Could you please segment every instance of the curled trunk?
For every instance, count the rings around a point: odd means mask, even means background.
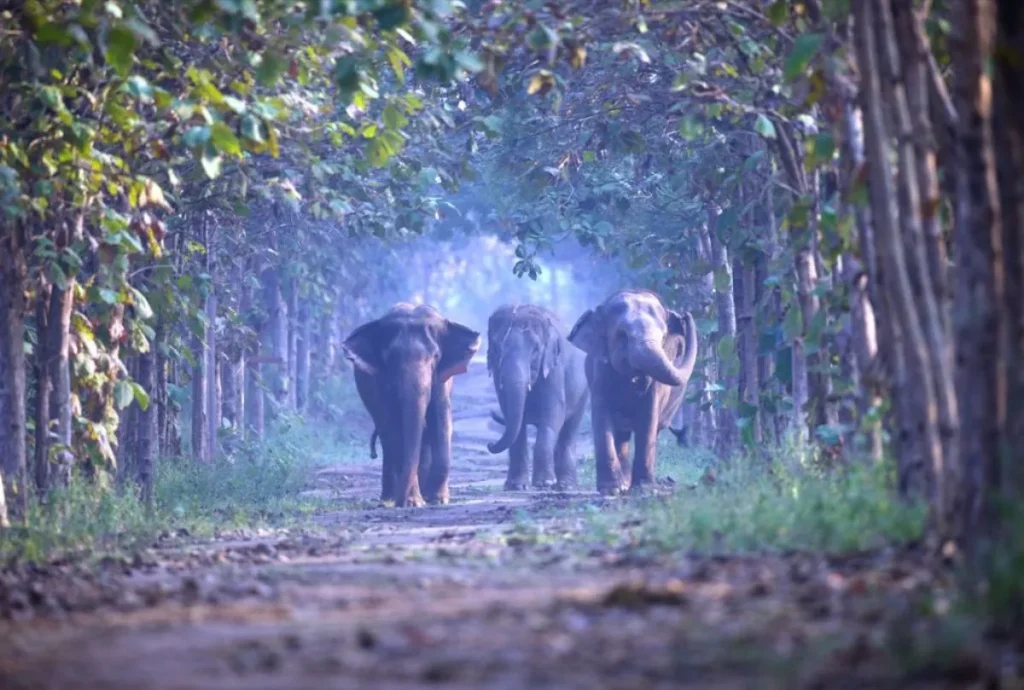
[[[495,454],[500,453],[508,449],[519,435],[522,429],[524,418],[525,404],[528,391],[528,375],[515,359],[510,357],[503,362],[501,369],[496,375],[496,379],[499,383],[499,396],[504,416],[505,430],[502,436],[498,441],[488,444],[488,450]]]

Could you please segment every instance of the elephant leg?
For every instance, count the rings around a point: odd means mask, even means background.
[[[539,488],[549,487],[554,483],[553,460],[556,435],[554,428],[543,424],[538,426],[533,452],[533,478],[532,483],[534,487]]]
[[[419,484],[426,500],[430,492],[430,474],[432,459],[432,447],[425,431],[423,443],[421,447],[420,462],[418,469],[418,474]]]
[[[632,462],[630,455],[630,441],[632,434],[630,431],[616,431],[613,436],[615,449],[622,475],[621,489],[625,490],[629,488],[631,472]]]
[[[427,412],[427,426],[425,432],[424,450],[430,454],[429,471],[423,477],[424,498],[431,504],[445,505],[450,501],[449,478],[451,463],[451,448],[452,426],[450,397],[446,388],[442,387],[441,390],[436,391]]]
[[[582,406],[576,413],[570,415],[565,421],[558,435],[554,453],[554,466],[556,478],[556,488],[563,491],[575,488],[578,482],[576,461],[572,454],[572,447],[584,415],[584,410]]]
[[[635,434],[635,454],[632,470],[632,490],[641,491],[655,483],[655,467],[658,425],[657,404],[657,398],[653,390],[640,401],[644,408],[638,413]]]
[[[523,425],[519,434],[512,444],[509,449],[509,465],[507,477],[504,487],[505,491],[522,491],[527,488],[529,481],[528,454],[528,437],[526,425]]]
[[[606,414],[602,411],[599,403],[595,401],[592,410],[592,429],[594,440],[597,489],[602,495],[617,495],[622,490],[623,478],[615,446],[612,428]]]

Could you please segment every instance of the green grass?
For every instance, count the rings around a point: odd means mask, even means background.
[[[153,511],[147,511],[134,484],[113,488],[107,478],[97,483],[76,474],[68,487],[54,491],[45,505],[33,500],[25,526],[14,526],[0,541],[0,561],[16,556],[25,560],[50,559],[72,554],[99,555],[151,542],[160,532],[184,529],[195,535],[210,534],[217,529],[283,525],[326,507],[324,499],[300,495],[316,468],[330,464],[368,461],[365,434],[335,433],[333,424],[283,416],[267,430],[266,440],[252,444],[222,438],[224,451],[214,463],[199,466],[187,459],[161,459],[155,479]]]
[[[770,458],[738,457],[727,463],[716,463],[706,451],[683,449],[666,442],[659,447],[659,476],[672,475],[678,486],[676,494],[663,501],[630,502],[620,511],[592,516],[594,536],[608,542],[616,532],[607,523],[623,520],[623,510],[643,519],[625,538],[660,550],[729,553],[799,550],[833,553],[850,552],[917,540],[923,533],[926,515],[925,506],[902,501],[895,495],[893,469],[888,465],[857,464],[845,469],[824,471],[805,461],[803,454],[791,448],[780,449]],[[708,468],[714,473],[714,482],[701,481]]]

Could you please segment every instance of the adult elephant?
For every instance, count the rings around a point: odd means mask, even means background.
[[[509,464],[505,490],[524,490],[530,481],[526,425],[533,425],[537,431],[533,452],[532,484],[536,487],[548,486],[556,479],[558,489],[573,488],[576,483],[576,465],[571,453],[571,447],[579,428],[589,397],[584,366],[585,354],[567,341],[556,315],[544,308],[532,305],[501,306],[491,316],[488,323],[488,368],[493,380],[503,416],[493,415],[497,421],[505,425],[503,437],[487,446],[492,454],[509,450]]]
[[[399,303],[383,316],[355,329],[343,344],[344,355],[354,365],[357,390],[373,421],[382,446],[383,460],[381,500],[394,500],[396,506],[421,506],[426,501],[443,504],[449,500],[448,476],[450,469],[452,421],[450,398],[453,376],[465,372],[480,343],[480,333],[460,324],[448,320],[430,306]]]
[[[587,353],[586,372],[591,392],[591,408],[598,490],[603,494],[614,495],[625,489],[641,490],[655,483],[656,435],[668,426],[679,407],[695,364],[697,352],[697,334],[694,320],[688,312],[681,315],[667,308],[656,294],[646,290],[631,289],[617,292],[596,308],[585,312],[570,332],[569,341]],[[629,465],[628,446],[631,436],[635,442],[631,478],[623,471]]]

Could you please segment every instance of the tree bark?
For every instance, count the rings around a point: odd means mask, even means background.
[[[893,390],[901,428],[910,434],[901,440],[901,490],[936,499],[933,471],[943,463],[933,370],[921,318],[915,301],[904,248],[896,222],[896,201],[892,188],[894,178],[890,160],[889,136],[884,117],[884,102],[877,53],[885,48],[876,34],[875,2],[855,3],[855,31],[861,83],[872,217],[875,223],[880,261],[879,271],[885,280],[878,283],[888,302],[887,313],[892,315],[892,332],[903,341],[900,356],[904,360],[908,376],[914,385],[896,385]],[[894,361],[894,376],[901,377],[900,363]],[[905,174],[912,174],[915,169],[912,164]],[[924,479],[924,486],[918,486],[918,477]]]
[[[746,444],[754,446],[762,442],[757,324],[755,317],[755,271],[753,267],[744,267],[742,260],[734,259],[733,273],[735,280],[734,299],[737,309],[738,350],[740,363],[739,392],[739,401],[743,404],[740,417],[745,419],[743,437]]]
[[[205,360],[203,371],[206,381],[204,386],[207,398],[205,406],[206,418],[206,462],[214,462],[217,458],[217,441],[221,415],[220,404],[220,383],[218,372],[216,320],[218,307],[218,297],[216,291],[212,285],[205,306],[207,324],[204,354]],[[210,269],[211,275],[216,275],[211,264]]]
[[[207,388],[206,364],[208,360],[206,353],[205,327],[202,332],[193,335],[192,347],[195,363],[192,370],[192,426],[191,430],[192,454],[194,461],[198,463],[206,463],[210,458],[207,445],[207,406],[209,399]]]
[[[72,405],[70,360],[69,355],[71,320],[74,303],[74,278],[69,277],[66,286],[53,286],[50,299],[50,308],[47,321],[48,331],[47,337],[49,377],[51,387],[50,404],[50,420],[56,421],[53,442],[57,447],[50,468],[50,486],[67,486],[70,481],[74,460],[72,449]]]
[[[137,412],[136,422],[137,430],[135,466],[135,474],[142,491],[143,500],[147,508],[152,508],[154,472],[154,459],[156,443],[157,406],[155,404],[157,397],[155,369],[156,365],[156,355],[152,346],[148,351],[139,355],[138,359],[137,382],[150,396],[149,404],[144,410],[140,408]]]
[[[287,312],[287,389],[286,403],[288,408],[293,410],[297,409],[297,390],[298,344],[300,327],[298,309],[299,288],[298,282],[294,277],[286,282]]]
[[[717,236],[717,222],[720,210],[713,204],[709,204],[706,229],[708,245],[711,250],[712,264],[716,272],[715,288],[718,323],[718,343],[727,340],[731,342],[734,352],[736,345],[736,313],[732,285],[733,277],[727,249]],[[736,416],[736,406],[727,403],[717,406],[717,417],[716,453],[722,458],[728,457],[735,447],[738,435]],[[724,361],[720,358],[718,364],[718,375],[728,397],[738,393],[738,382],[736,377],[737,361]]]
[[[6,497],[8,509],[16,519],[24,519],[27,509],[26,426],[26,365],[24,351],[25,318],[27,306],[24,298],[26,285],[27,267],[24,254],[25,240],[25,228],[19,224],[0,229],[0,318],[0,471],[6,483]]]
[[[298,319],[296,343],[295,370],[296,408],[300,411],[306,411],[309,402],[311,355],[312,323],[308,306],[304,303],[298,309],[297,319]]]
[[[937,205],[933,208],[921,206],[938,196],[934,150],[927,138],[927,88],[921,71],[925,65],[921,59],[911,64],[905,82],[899,55],[892,0],[875,0],[876,34],[886,86],[886,95],[894,123],[898,157],[897,177],[898,221],[903,242],[907,276],[927,359],[925,363],[929,376],[921,382],[929,387],[922,393],[927,403],[937,405],[939,453],[929,452],[929,459],[933,498],[942,530],[953,498],[951,493],[956,483],[959,422],[954,384],[952,342],[944,324],[944,318],[933,279],[933,270],[940,279],[945,266],[935,264],[940,258],[929,261],[931,238],[924,233],[928,221],[935,226],[930,230],[937,244],[941,240],[937,217]],[[895,2],[908,15],[914,11],[910,0]],[[923,121],[926,130],[916,132],[914,127]],[[911,113],[910,103],[917,103],[919,112]],[[916,42],[910,46],[916,54]],[[914,95],[908,99],[908,90]]]
[[[277,268],[269,267],[263,271],[262,278],[263,293],[262,297],[266,320],[261,334],[262,348],[270,357],[264,360],[267,366],[263,367],[263,371],[269,381],[273,401],[282,406],[286,401],[288,384],[287,377],[287,317]]]
[[[959,511],[961,536],[969,547],[973,539],[985,539],[996,533],[1000,522],[997,508],[1007,410],[1004,389],[1009,373],[1003,344],[1008,340],[1002,311],[1006,287],[1004,274],[1003,237],[993,131],[992,84],[986,67],[994,52],[995,8],[991,0],[966,0],[957,4],[959,11],[952,24],[958,31],[952,46],[956,69],[954,95],[959,120],[957,160],[958,164],[957,217],[954,229],[954,248],[957,267],[954,309],[957,361],[957,386],[961,416],[960,452],[963,470],[963,508]]]
[[[34,471],[37,495],[44,499],[48,492],[50,480],[50,395],[51,389],[49,359],[50,353],[48,317],[52,286],[46,285],[37,296],[36,319],[37,342],[35,364],[35,385],[36,389],[35,410],[35,434]]]
[[[2,470],[0,470],[0,530],[4,530],[10,527],[9,519],[6,501],[4,479]]]

